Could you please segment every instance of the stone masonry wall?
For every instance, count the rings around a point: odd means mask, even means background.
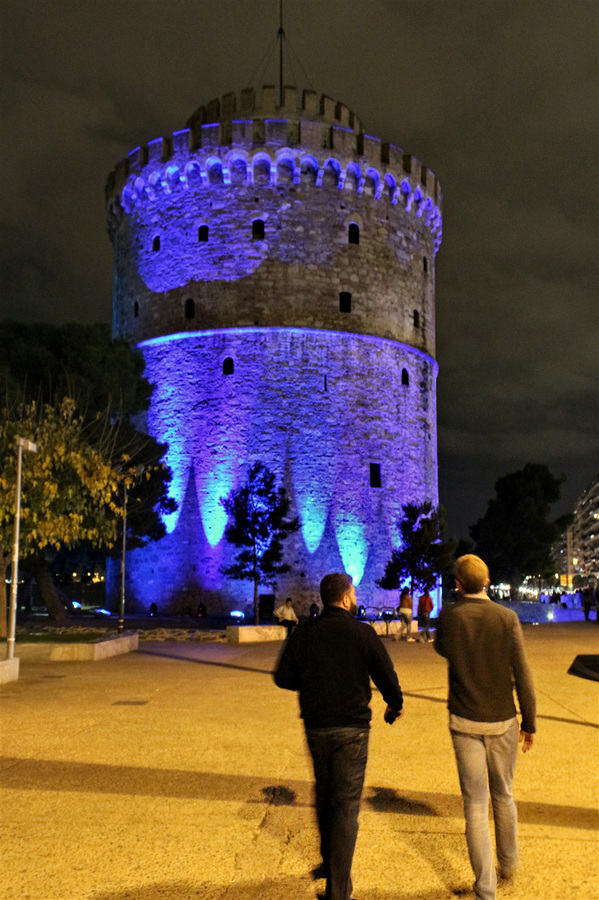
[[[375,585],[397,541],[396,521],[404,502],[437,501],[435,315],[435,256],[441,241],[442,190],[434,174],[415,158],[364,133],[355,113],[330,98],[288,88],[277,107],[274,89],[264,88],[259,98],[251,91],[228,95],[195,111],[185,129],[132,150],[110,174],[106,188],[107,224],[115,255],[113,333],[141,346],[155,391],[145,427],[169,447],[167,461],[173,472],[172,493],[179,504],[163,540],[127,556],[127,596],[139,607],[205,603],[215,613],[249,601],[251,584],[226,581],[219,570],[233,558],[223,535],[226,519],[220,500],[242,481],[252,461],[261,460],[279,475],[303,524],[285,546],[291,572],[279,581],[279,594],[294,596],[307,611],[324,571],[345,570],[353,576],[365,604],[391,602]]]

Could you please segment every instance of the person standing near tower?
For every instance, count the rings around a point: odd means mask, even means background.
[[[514,876],[518,867],[517,812],[512,793],[512,784],[519,740],[525,753],[532,748],[535,738],[536,703],[532,675],[525,651],[521,625],[515,612],[492,602],[485,591],[490,582],[488,569],[482,558],[469,554],[458,559],[455,572],[458,601],[442,610],[438,620],[434,646],[436,651],[449,661],[449,725],[455,753],[464,807],[468,850],[475,877],[474,890],[477,900],[496,900],[496,879],[488,817],[489,785],[493,809],[497,855],[501,877],[508,879]],[[523,722],[519,728],[513,694],[515,686]]]
[[[287,630],[287,638],[288,640],[295,626],[299,624],[299,621],[293,607],[293,603],[292,598],[287,598],[284,605],[279,607],[275,610],[274,614],[277,619]]]
[[[323,612],[319,617],[310,620],[292,634],[281,655],[274,676],[275,684],[281,688],[299,692],[300,711],[314,768],[317,818],[320,832],[322,863],[319,873],[327,879],[325,900],[352,900],[351,868],[358,829],[358,816],[367,760],[370,719],[371,677],[387,704],[384,719],[391,725],[403,712],[403,696],[391,659],[373,628],[354,619],[357,609],[355,588],[350,577],[342,572],[325,575],[320,584]]]

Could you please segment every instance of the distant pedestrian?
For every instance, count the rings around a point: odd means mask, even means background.
[[[517,814],[512,792],[512,784],[519,740],[525,753],[533,747],[536,728],[536,703],[531,671],[525,652],[522,628],[515,612],[491,601],[485,591],[490,579],[486,564],[478,556],[466,555],[457,560],[455,576],[460,598],[455,604],[443,608],[437,622],[435,650],[449,661],[449,725],[456,758],[466,822],[466,837],[471,864],[475,875],[474,892],[478,900],[496,900],[496,877],[489,825],[489,785],[493,809],[497,855],[501,876],[508,879],[514,876],[518,866]],[[523,721],[519,728],[513,694],[515,688]]]
[[[278,687],[299,692],[300,714],[303,719],[315,777],[316,810],[320,836],[322,863],[313,873],[314,877],[326,877],[326,900],[350,900],[352,893],[351,869],[358,828],[358,816],[367,759],[370,722],[371,678],[387,704],[384,719],[390,724],[402,714],[403,696],[392,662],[382,642],[372,627],[353,618],[357,610],[355,589],[350,576],[334,572],[323,577],[319,587],[324,610],[318,618],[310,619],[292,634],[279,660],[274,677]]]
[[[287,639],[289,639],[292,631],[299,622],[296,614],[293,608],[293,603],[291,598],[287,598],[285,604],[276,609],[274,613],[279,622],[287,629]]]
[[[427,642],[432,640],[429,629],[430,623],[430,616],[434,607],[434,603],[427,589],[419,598],[417,613],[418,619],[419,630],[418,640],[422,642]]]
[[[411,631],[413,616],[413,601],[409,590],[406,585],[401,592],[400,597],[400,601],[398,609],[400,617],[400,626],[398,632],[395,633],[394,640],[399,641],[405,634],[408,641],[414,640],[411,636]]]
[[[593,603],[593,599],[591,591],[590,586],[584,588],[582,595],[582,606],[584,613],[585,620],[588,621],[590,620],[590,613]]]

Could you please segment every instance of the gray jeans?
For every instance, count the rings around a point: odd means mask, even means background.
[[[493,810],[497,856],[500,869],[506,875],[516,870],[518,862],[517,829],[517,812],[511,789],[517,755],[519,728],[516,720],[503,735],[486,735],[451,732],[463,799],[468,851],[475,878],[474,889],[477,900],[496,900],[496,878],[489,824],[489,787]]]

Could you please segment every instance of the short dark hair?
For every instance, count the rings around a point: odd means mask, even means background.
[[[485,562],[478,556],[472,554],[468,554],[459,558],[456,563],[455,570],[455,576],[466,594],[480,593],[489,583],[489,571]]]
[[[339,604],[342,600],[344,595],[349,592],[353,584],[352,577],[344,573],[331,573],[324,576],[320,584],[320,595],[324,607]]]

